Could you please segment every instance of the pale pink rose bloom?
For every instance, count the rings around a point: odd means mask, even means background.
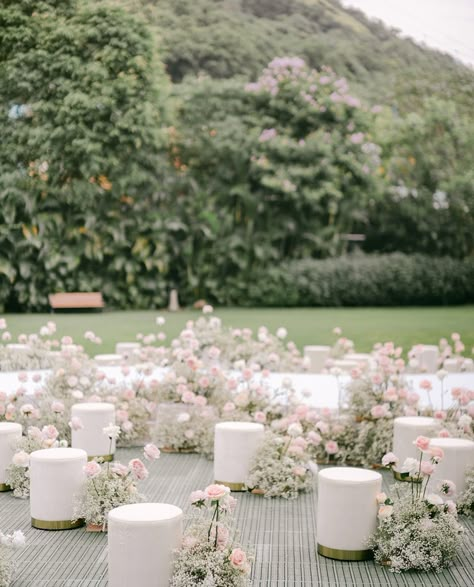
[[[129,472],[129,468],[124,465],[120,463],[113,463],[111,467],[111,471],[117,475],[121,477],[126,477]]]
[[[130,432],[133,430],[134,426],[132,422],[128,420],[121,424],[121,428],[125,433]]]
[[[440,438],[447,438],[451,436],[450,431],[446,429],[441,429],[443,430],[439,431],[438,436]]]
[[[18,373],[18,380],[22,382],[24,382],[28,381],[28,374],[25,372],[22,372]]]
[[[433,493],[428,495],[427,494],[426,501],[429,503],[433,505],[443,505],[443,499],[438,495]]]
[[[207,499],[213,501],[217,501],[221,499],[230,493],[230,489],[224,485],[216,484],[212,484],[204,489]]]
[[[451,335],[451,339],[456,342],[460,340],[460,334],[456,332],[453,332]]]
[[[65,408],[64,404],[62,402],[58,401],[53,401],[51,405],[51,407],[52,411],[59,414],[64,412]]]
[[[337,442],[331,440],[325,443],[325,450],[328,455],[332,455],[338,453],[339,449]]]
[[[71,429],[76,431],[84,428],[83,424],[80,418],[76,416],[74,416],[75,417],[72,417],[70,423],[69,421],[69,426]]]
[[[26,452],[22,450],[16,452],[13,457],[12,459],[12,463],[17,466],[25,468],[29,467],[30,457],[30,455]]]
[[[384,504],[387,499],[387,495],[383,492],[382,493],[378,493],[376,496],[376,501],[377,499],[378,504]]]
[[[404,406],[404,415],[407,416],[417,416],[417,410],[413,408],[408,406]]]
[[[383,378],[382,375],[378,374],[374,374],[372,377],[372,381],[375,385],[379,385],[383,382]]]
[[[433,457],[439,460],[443,458],[444,458],[444,452],[442,448],[435,446],[430,446],[428,450],[428,453]]]
[[[21,413],[26,415],[31,414],[32,414],[34,410],[34,406],[31,404],[28,403],[21,406],[20,411]],[[7,411],[10,411],[8,405],[7,407]]]
[[[248,564],[247,557],[244,551],[239,548],[235,548],[237,549],[233,549],[229,557],[230,562],[232,567],[243,572],[247,573],[249,569],[248,568]]]
[[[89,461],[83,468],[83,470],[87,477],[92,478],[98,475],[101,471],[102,470],[100,465],[95,461]]]
[[[198,394],[195,398],[194,402],[196,406],[202,407],[206,406],[208,401],[206,397],[199,395]]]
[[[232,402],[228,402],[224,405],[223,410],[225,412],[230,412],[235,410],[235,404]]]
[[[199,378],[198,383],[199,387],[204,388],[204,389],[210,386],[210,381],[208,377],[204,376],[203,376]]]
[[[43,427],[41,432],[42,432],[43,437],[47,439],[56,440],[59,434],[59,433],[55,426],[51,425],[48,425]]]
[[[316,446],[320,444],[322,440],[321,436],[315,432],[314,431],[310,431],[307,435],[308,442]]]
[[[414,442],[413,440],[413,443],[416,447],[422,451],[424,451],[428,450],[430,444],[430,440],[428,437],[422,436],[418,436]]]
[[[398,395],[396,388],[392,387],[389,387],[384,394],[383,399],[386,401],[392,402],[393,401],[397,401],[399,396]]]
[[[4,415],[6,410],[5,405],[6,404],[0,403],[0,416],[3,416]]]
[[[193,439],[195,435],[195,434],[194,430],[190,429],[189,429],[184,432],[185,439],[186,438],[189,440]]]
[[[136,393],[135,390],[131,389],[125,389],[122,395],[124,399],[129,400],[131,400],[135,398],[136,397]]]
[[[194,403],[196,398],[196,395],[191,391],[185,391],[182,396],[182,398],[181,398],[184,403]]]
[[[389,412],[386,405],[385,404],[383,405],[376,405],[371,408],[371,414],[373,418],[377,419],[385,417]]]
[[[358,368],[353,368],[350,373],[352,379],[358,379],[361,377],[362,373],[362,371]]]
[[[259,411],[254,414],[254,418],[256,422],[261,423],[265,423],[266,421],[266,416],[264,412]]]
[[[407,403],[411,405],[413,405],[417,404],[420,398],[420,397],[416,392],[412,392],[408,394],[407,399]]]
[[[457,388],[452,388],[451,393],[452,397],[455,399],[459,398],[460,397],[462,392],[462,388],[456,387]]]
[[[420,381],[419,386],[420,388],[428,391],[432,390],[432,385],[430,381],[426,379]]]
[[[150,443],[149,443],[145,445],[144,450],[144,457],[148,460],[155,460],[159,458],[160,456],[160,451],[154,444]]]
[[[296,407],[295,412],[300,418],[306,418],[307,415],[309,410],[309,407],[306,405],[301,404]]]
[[[227,388],[231,391],[236,389],[238,384],[236,380],[234,379],[229,379],[227,382]]]
[[[295,476],[300,477],[304,477],[306,474],[306,469],[304,466],[298,465],[292,468],[292,472]]]
[[[382,459],[382,465],[386,467],[392,465],[396,466],[398,464],[399,460],[397,456],[392,452],[388,452],[390,453],[385,454]]]
[[[121,422],[127,421],[129,417],[128,411],[120,409],[116,411],[116,421],[120,423]]]
[[[183,548],[187,549],[191,549],[195,547],[198,542],[197,538],[193,536],[186,535],[183,539],[182,544]]]
[[[61,338],[61,344],[65,345],[69,345],[73,343],[73,341],[72,337],[69,336],[65,336]]]
[[[328,433],[329,431],[329,426],[326,422],[322,421],[318,421],[315,426],[323,435]]]
[[[302,457],[304,455],[304,451],[302,447],[298,445],[290,444],[290,445],[287,450],[288,454],[292,456]]]
[[[190,500],[191,504],[195,504],[195,503],[203,501],[207,499],[207,496],[205,492],[201,490],[197,490],[197,491],[192,492],[190,496]]]
[[[128,465],[131,472],[134,478],[138,480],[143,480],[147,478],[149,473],[145,466],[140,459],[136,458],[130,461]]]
[[[38,382],[41,380],[41,374],[37,373],[35,373],[32,377],[33,382],[37,383]]]
[[[445,503],[446,508],[447,506],[447,511],[451,514],[455,515],[457,512],[457,507],[455,503],[451,500],[447,500]]]
[[[7,398],[6,393],[2,391],[0,391],[0,400],[1,402],[5,402]]]
[[[435,469],[435,467],[431,462],[427,461],[422,461],[420,467],[421,473],[425,475],[430,476],[432,475]]]
[[[447,480],[443,480],[440,484],[438,488],[438,491],[448,496],[453,496],[456,492],[456,486],[453,481]]]

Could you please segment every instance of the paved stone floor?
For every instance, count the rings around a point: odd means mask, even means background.
[[[413,586],[474,587],[474,521],[462,518],[467,530],[465,544],[455,565],[442,573],[416,573],[394,574],[372,562],[342,563],[318,556],[315,551],[316,537],[316,503],[317,495],[314,491],[293,501],[278,499],[270,500],[250,494],[234,494],[240,499],[236,510],[238,526],[241,530],[241,542],[253,549],[256,558],[252,573],[253,587],[366,586],[374,587],[397,586],[409,587]],[[16,499],[9,493],[1,493],[0,498],[0,527],[5,533],[20,528],[26,535],[27,547],[18,552],[18,565],[14,587],[38,586],[51,587],[102,587],[107,585],[107,538],[105,534],[87,533],[83,528],[69,531],[55,532],[41,531],[30,527],[29,502]],[[166,502],[188,509],[188,498],[191,491],[203,488],[214,480],[212,463],[197,455],[177,455],[163,454],[160,460],[153,464],[150,476],[141,487],[149,501]],[[118,450],[117,460],[123,462],[140,455],[140,450]],[[384,485],[391,483],[391,477],[384,472]]]

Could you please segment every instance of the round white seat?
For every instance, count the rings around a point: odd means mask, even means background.
[[[450,358],[444,360],[442,368],[450,373],[454,373],[461,372],[462,368],[463,359],[461,358]]]
[[[264,425],[259,423],[239,422],[222,422],[215,425],[214,462],[214,478],[216,483],[227,486],[233,491],[242,491],[249,474],[251,462],[264,437]]]
[[[84,450],[71,448],[52,448],[33,452],[30,456],[30,506],[32,526],[39,529],[54,530],[61,530],[79,527],[83,524],[82,520],[73,521],[74,500],[82,489],[85,482],[85,475],[83,468],[87,462],[87,454]]]
[[[141,344],[136,342],[120,342],[116,344],[115,351],[116,355],[121,355],[124,359],[129,360],[137,353],[138,353],[141,347]]]
[[[366,560],[372,558],[372,552],[368,550],[366,544],[369,537],[376,530],[378,506],[376,496],[381,491],[382,483],[382,476],[377,472],[351,467],[332,467],[320,471],[318,475],[317,536],[317,545],[318,553],[326,557],[341,560],[355,561]]]
[[[474,442],[468,439],[454,438],[431,438],[430,445],[440,447],[444,452],[444,456],[438,464],[432,477],[432,482],[433,486],[437,485],[444,480],[449,480],[454,482],[456,486],[456,498],[465,490],[465,476],[467,471],[474,466]]]
[[[420,452],[414,444],[414,442],[418,436],[422,436],[429,437],[433,436],[437,428],[438,423],[434,418],[413,416],[414,417],[399,417],[394,419],[393,444],[393,451],[399,460],[399,465],[402,465],[406,458],[419,458]]]
[[[106,461],[111,461],[115,452],[115,440],[110,441],[109,437],[102,430],[110,424],[115,424],[115,406],[110,403],[94,402],[75,404],[71,407],[71,417],[76,417],[80,419],[84,428],[75,430],[72,426],[71,435],[71,447],[85,450],[90,460],[99,456]]]
[[[99,354],[94,356],[94,359],[97,365],[102,366],[117,366],[123,363],[124,357],[120,354]]]
[[[13,455],[14,455],[17,443],[22,438],[22,427],[19,423],[2,422],[0,425],[0,492],[9,491],[10,487],[5,483],[6,479],[6,468],[11,464]]]
[[[331,346],[316,345],[304,346],[304,357],[308,358],[310,362],[309,371],[315,373],[321,372],[324,368],[326,362],[330,355]]]
[[[131,586],[150,587],[168,587],[172,571],[173,551],[181,545],[183,513],[181,509],[173,505],[159,503],[142,503],[121,506],[110,511],[108,515],[108,587],[127,587]]]
[[[423,345],[423,346],[418,356],[419,366],[423,372],[431,373],[435,373],[438,369],[439,348],[435,345]]]
[[[339,359],[337,359],[332,362],[331,368],[337,368],[345,372],[349,372],[353,369],[357,368],[360,366],[360,362],[355,360]]]

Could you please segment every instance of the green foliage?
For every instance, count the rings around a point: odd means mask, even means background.
[[[0,291],[10,307],[35,308],[46,307],[48,293],[54,291],[101,290],[110,304],[147,306],[163,302],[163,274],[167,263],[163,240],[154,240],[163,227],[157,211],[161,196],[157,189],[163,141],[160,130],[167,85],[158,62],[155,44],[143,20],[102,2],[38,2],[23,0],[15,3],[0,1],[0,88],[2,143],[0,154],[0,221]]]
[[[364,255],[358,254],[323,260],[304,260],[280,265],[260,272],[245,286],[237,280],[226,282],[227,294],[235,305],[262,306],[384,306],[458,304],[471,303],[474,299],[472,288],[474,281],[474,259],[458,260],[447,257],[431,258],[424,255],[407,255],[395,253],[383,255]]]

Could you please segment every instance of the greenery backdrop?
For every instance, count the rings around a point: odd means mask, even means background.
[[[47,308],[48,292],[101,290],[109,307],[146,308],[165,305],[170,288],[177,286],[184,304],[202,297],[223,304],[335,304],[466,303],[474,299],[470,286],[474,245],[474,174],[473,71],[448,57],[397,37],[394,32],[333,0],[62,0],[0,0],[0,233],[0,310],[39,310]],[[347,234],[365,234],[365,253],[420,253],[441,258],[432,264],[420,256],[376,256],[370,260],[338,258],[348,252]]]

